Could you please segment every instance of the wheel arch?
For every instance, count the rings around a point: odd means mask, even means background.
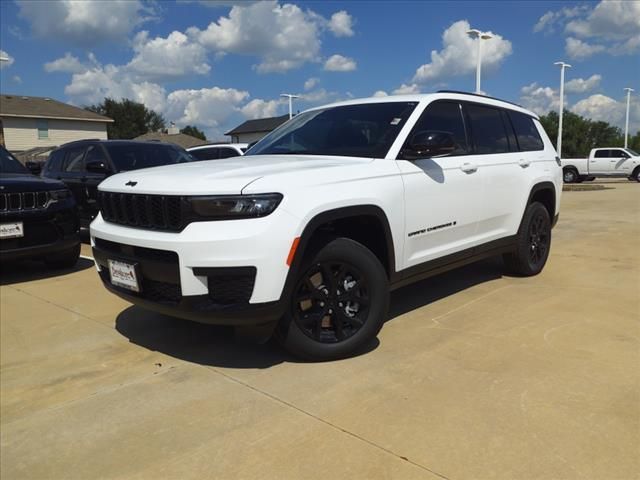
[[[547,210],[550,218],[553,222],[555,216],[557,196],[555,186],[552,182],[548,181],[535,184],[531,189],[525,208],[537,201],[543,204]]]

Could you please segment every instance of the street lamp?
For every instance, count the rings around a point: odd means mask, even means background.
[[[629,121],[630,99],[631,93],[635,90],[631,88],[626,87],[628,88],[624,88],[624,89],[627,93],[626,111],[625,130],[624,144],[624,148],[628,148],[628,137]]]
[[[292,106],[292,99],[295,98],[299,98],[299,96],[298,95],[288,94],[280,94],[281,97],[288,97],[289,105],[289,119],[291,119],[293,115]]]
[[[561,61],[559,62],[555,62],[554,65],[559,65],[561,68],[560,93],[560,99],[559,122],[558,130],[557,149],[557,153],[559,158],[561,158],[562,142],[563,115],[564,103],[564,88],[565,68],[571,68],[571,65]]]
[[[477,57],[476,74],[476,88],[475,93],[480,94],[482,93],[481,88],[481,72],[482,50],[482,40],[487,40],[492,38],[491,34],[487,32],[483,32],[479,30],[475,29],[471,29],[466,32],[472,39],[477,37],[478,39]]]

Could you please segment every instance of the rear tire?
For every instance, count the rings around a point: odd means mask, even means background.
[[[376,337],[386,319],[389,301],[389,291],[386,271],[374,254],[360,243],[343,237],[332,241],[303,263],[286,312],[278,331],[277,338],[287,351],[298,357],[314,361],[326,361],[346,357],[363,348]]]
[[[577,183],[579,180],[579,176],[577,171],[573,168],[566,168],[563,172],[563,179],[564,183]]]
[[[53,268],[59,269],[66,268],[71,268],[76,265],[79,257],[81,248],[80,244],[69,249],[53,255],[51,255],[45,258],[45,263],[48,267]]]
[[[543,268],[546,263],[549,254],[551,242],[551,223],[549,214],[546,208],[540,202],[534,202],[528,206],[523,217],[517,236],[516,243],[516,247],[514,252],[503,255],[504,262],[507,270],[514,274],[524,276],[530,276],[537,275]]]

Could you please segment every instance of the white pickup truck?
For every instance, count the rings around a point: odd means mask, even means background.
[[[596,177],[623,177],[640,182],[640,154],[628,148],[595,148],[591,150],[588,158],[566,159],[562,159],[561,163],[563,170],[563,178],[565,183],[577,183],[586,180],[592,180]]]

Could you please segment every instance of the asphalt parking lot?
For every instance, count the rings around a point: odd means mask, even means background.
[[[632,479],[640,476],[640,185],[616,180],[600,191],[565,192],[548,265],[540,276],[525,279],[502,276],[500,260],[490,260],[442,275],[394,292],[390,318],[373,346],[358,357],[331,363],[311,364],[297,362],[272,345],[238,345],[229,330],[163,317],[132,306],[105,292],[89,259],[82,259],[74,271],[51,273],[35,263],[3,268],[0,292],[0,384],[1,475],[3,479],[135,478],[272,478],[285,479],[381,478]]]

